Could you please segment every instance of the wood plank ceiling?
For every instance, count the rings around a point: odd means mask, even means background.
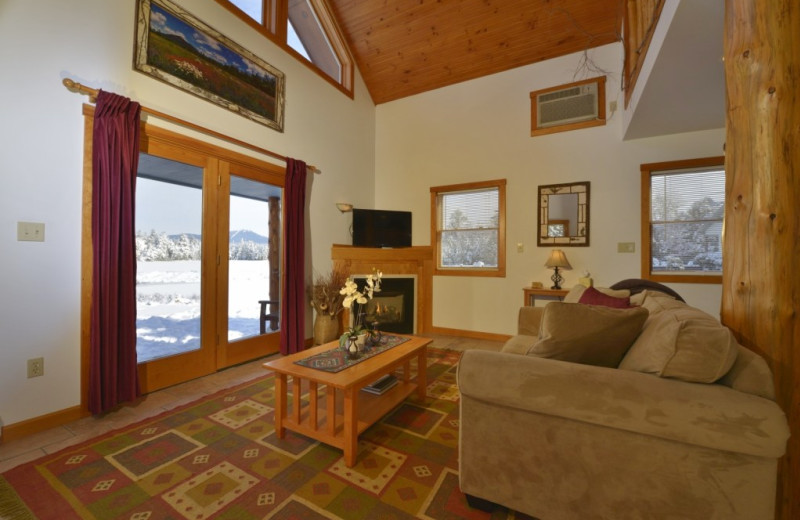
[[[622,12],[625,0],[328,0],[343,32],[360,72],[375,103],[379,104],[449,85],[614,42],[620,39]]]

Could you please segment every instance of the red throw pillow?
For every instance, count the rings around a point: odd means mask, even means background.
[[[620,298],[607,295],[598,290],[593,287],[588,287],[583,293],[579,299],[579,303],[591,305],[600,305],[615,308],[630,308],[630,297]]]

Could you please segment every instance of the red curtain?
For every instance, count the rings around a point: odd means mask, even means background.
[[[280,352],[284,355],[301,351],[305,348],[305,298],[304,251],[306,164],[302,161],[289,158],[287,164],[285,188],[284,253],[284,289],[281,296]]]
[[[137,368],[135,286],[136,271],[134,233],[134,201],[139,152],[139,137],[140,105],[126,98],[100,90],[96,103],[93,134],[92,183],[93,290],[92,297],[88,408],[93,415],[106,412],[120,403],[136,399],[140,394]]]

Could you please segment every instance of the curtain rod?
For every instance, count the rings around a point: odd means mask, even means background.
[[[145,113],[209,135],[269,156],[285,162],[287,157],[263,148],[251,144],[201,126],[165,113],[143,106],[141,106],[141,111]],[[70,78],[64,78],[62,81],[63,85],[70,91],[77,92],[88,96],[91,103],[96,103],[99,90],[84,85],[75,81]],[[316,173],[322,173],[320,169],[312,165],[307,165],[307,170]]]

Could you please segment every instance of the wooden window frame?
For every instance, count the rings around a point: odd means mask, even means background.
[[[676,170],[696,168],[700,169],[718,166],[724,167],[725,161],[723,156],[643,164],[640,166],[641,176],[641,278],[661,283],[687,283],[722,284],[722,275],[688,274],[684,275],[670,274],[653,274],[651,270],[652,261],[651,256],[651,210],[650,205],[651,189],[651,178],[654,173],[671,170]]]
[[[219,4],[298,60],[349,97],[354,98],[353,86],[354,82],[354,60],[347,46],[346,41],[326,0],[308,0],[315,12],[322,28],[341,66],[341,77],[339,81],[331,77],[319,67],[289,45],[287,40],[288,24],[288,0],[263,0],[263,14],[264,20],[260,23],[248,15],[229,0],[214,0]]]
[[[497,179],[495,180],[440,186],[430,188],[431,198],[431,240],[434,250],[434,261],[433,275],[457,276],[506,277],[506,179]],[[498,192],[498,224],[497,267],[463,267],[453,268],[441,267],[441,231],[439,227],[440,217],[439,196],[448,193],[483,189],[496,188]]]

